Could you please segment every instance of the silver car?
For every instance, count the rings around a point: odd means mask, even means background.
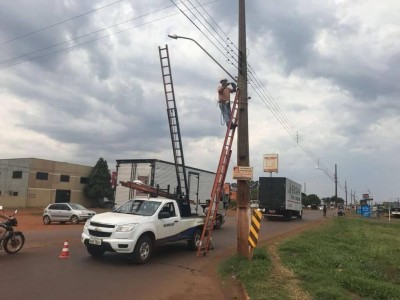
[[[91,218],[97,213],[87,209],[80,204],[72,203],[54,203],[49,205],[44,209],[43,218],[43,223],[46,225],[51,224],[51,222],[60,222],[62,225],[66,222],[70,222],[77,225],[81,221],[85,221]]]

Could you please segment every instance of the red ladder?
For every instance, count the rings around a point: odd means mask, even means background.
[[[216,220],[220,200],[223,195],[225,178],[229,164],[232,151],[231,149],[235,133],[236,125],[231,130],[231,124],[237,125],[238,119],[238,100],[240,91],[238,90],[236,94],[231,112],[230,121],[228,125],[223,147],[222,149],[218,166],[211,195],[210,202],[207,212],[205,222],[202,233],[199,248],[198,246],[197,256],[205,256],[210,248],[212,248],[211,238],[215,220]]]

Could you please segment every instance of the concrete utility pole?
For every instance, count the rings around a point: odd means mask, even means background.
[[[335,172],[334,176],[335,186],[335,207],[337,207],[337,180],[338,182],[337,177],[337,164],[335,164]]]
[[[239,50],[238,82],[238,86],[240,90],[238,110],[238,117],[239,123],[238,128],[237,151],[237,160],[238,166],[249,166],[249,145],[248,122],[248,105],[247,82],[247,66],[246,43],[246,31],[245,8],[245,0],[239,0]],[[237,253],[248,258],[250,257],[248,240],[249,230],[249,218],[248,214],[249,206],[249,190],[248,181],[242,180],[238,180],[237,183],[238,220],[237,229]]]

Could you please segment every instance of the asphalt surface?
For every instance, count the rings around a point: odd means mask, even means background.
[[[111,253],[105,255],[100,259],[95,259],[89,256],[79,239],[83,224],[73,225],[41,225],[41,212],[27,214],[22,211],[18,218],[20,226],[26,237],[26,244],[19,254],[9,255],[0,250],[0,288],[8,299],[66,299],[77,298],[101,300],[106,299],[186,299],[190,298],[207,299],[240,299],[244,297],[239,286],[221,281],[217,274],[217,266],[223,259],[236,252],[237,244],[237,220],[235,211],[230,211],[222,229],[213,231],[213,240],[214,250],[209,252],[206,257],[197,257],[195,252],[188,252],[186,242],[170,244],[159,247],[149,263],[145,265],[134,265],[125,256]],[[265,242],[274,237],[297,232],[323,219],[321,211],[305,211],[303,219],[290,222],[261,220],[260,243]],[[68,258],[59,259],[65,240],[69,243]]]

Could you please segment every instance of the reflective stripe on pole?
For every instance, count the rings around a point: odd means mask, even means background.
[[[248,240],[249,243],[252,248],[255,248],[257,244],[261,222],[261,219],[262,215],[260,211],[256,209],[254,209],[252,214],[250,230]]]

